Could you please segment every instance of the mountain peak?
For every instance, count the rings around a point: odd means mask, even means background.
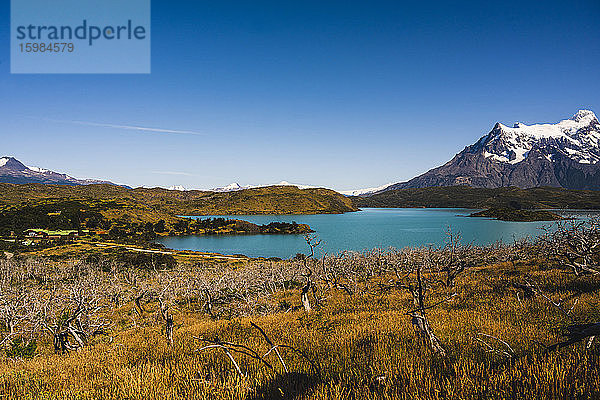
[[[558,153],[581,164],[597,164],[600,160],[600,124],[592,110],[579,110],[572,118],[566,119],[554,124],[549,123],[528,125],[520,122],[515,123],[511,128],[498,122],[492,131],[477,142],[477,146],[472,149],[477,153],[482,154],[486,158],[502,163],[516,164],[528,158],[529,154],[535,154],[535,157],[542,157],[552,162]]]
[[[4,163],[5,164],[9,161],[17,161],[14,157],[10,156],[4,156],[0,158],[0,163]]]
[[[8,170],[21,171],[29,169],[23,164],[15,158],[10,156],[5,156],[1,158],[0,159],[0,168],[6,169]]]
[[[576,122],[581,122],[585,120],[591,120],[589,121],[596,119],[597,121],[597,118],[594,112],[590,110],[588,110],[582,109],[584,110],[580,110],[574,115],[570,119]]]
[[[229,189],[234,190],[242,188],[242,187],[238,182],[234,182],[230,184],[226,186],[225,185],[225,189]]]
[[[250,186],[241,186],[238,182],[234,182],[226,186],[211,189],[211,191],[218,192],[227,192],[236,191],[244,189],[250,188]]]
[[[114,184],[110,182],[106,181],[83,179],[77,179],[65,174],[63,174],[37,167],[30,167],[24,164],[15,158],[10,156],[5,156],[0,159],[0,183],[24,184],[31,183],[74,185],[103,184]]]

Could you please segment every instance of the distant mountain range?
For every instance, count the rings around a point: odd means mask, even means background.
[[[305,185],[299,184],[294,184],[287,181],[282,181],[278,183],[267,184],[263,185],[240,185],[239,183],[235,182],[223,187],[219,187],[211,189],[209,191],[218,192],[230,192],[248,189],[267,187],[276,186],[292,186],[296,187],[300,189],[304,189],[319,188],[318,186]]]
[[[249,189],[269,187],[276,186],[291,186],[296,187],[300,189],[304,189],[319,188],[318,186],[314,186],[290,183],[286,181],[282,181],[278,183],[259,185],[240,185],[239,183],[235,182],[225,186],[209,189],[208,190],[200,189],[198,190],[213,192],[222,193],[239,191]],[[183,186],[179,185],[175,185],[168,188],[168,190],[177,191],[184,191],[188,190]]]
[[[13,157],[2,157],[0,160],[0,183],[8,183],[19,184],[32,183],[53,184],[74,186],[96,184],[108,184],[115,185],[114,183],[100,180],[82,179],[74,178],[68,175],[59,173],[45,169],[36,167],[30,167],[25,165]]]
[[[77,186],[81,185],[102,184],[118,185],[109,181],[88,179],[78,179],[65,174],[59,173],[43,168],[27,166],[13,157],[5,156],[0,159],[0,183],[24,184],[33,183],[51,184]],[[219,187],[202,191],[222,193],[275,186],[285,186],[296,187],[300,189],[306,189],[319,188],[315,186],[295,184],[286,181],[282,181],[278,183],[261,185],[241,185],[235,182],[223,187]],[[186,187],[179,185],[175,185],[168,188],[168,190],[175,191],[187,191]]]
[[[580,110],[572,117],[554,124],[539,124],[529,125],[517,123],[510,127],[498,122],[489,133],[480,138],[475,144],[468,146],[448,162],[408,181],[372,188],[342,191],[345,196],[366,196],[398,189],[457,186],[465,185],[477,188],[491,188],[510,187],[529,188],[546,186],[580,190],[585,189],[600,190],[600,122],[592,111]],[[36,167],[29,167],[12,157],[2,157],[0,161],[0,183],[35,183],[73,185],[84,185],[104,183],[113,184],[107,181],[74,178],[67,175]],[[316,187],[283,182],[264,185],[241,185],[235,182],[223,187],[218,187],[207,191],[222,193],[272,186],[293,186],[303,189]],[[168,190],[185,191],[184,186],[172,186]]]
[[[588,110],[580,110],[572,117],[554,124],[544,124],[526,125],[518,122],[511,128],[497,122],[490,132],[472,145],[467,147],[448,162],[408,181],[388,186],[379,192],[400,189],[466,185],[478,188],[494,188],[515,186],[521,188],[529,188],[547,186],[581,190],[585,189],[596,190],[600,188],[600,124],[595,114]]]
[[[393,185],[393,183],[388,183],[388,184],[377,187],[361,189],[350,190],[340,191],[339,193],[343,194],[347,196],[363,196],[372,194],[384,191],[384,190]]]

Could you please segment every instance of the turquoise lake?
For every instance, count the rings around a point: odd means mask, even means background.
[[[542,228],[553,225],[553,222],[509,222],[480,218],[471,218],[465,217],[476,210],[460,209],[430,209],[368,208],[358,212],[332,215],[249,215],[219,216],[245,220],[258,224],[267,224],[274,221],[304,223],[310,225],[318,238],[322,240],[318,253],[334,254],[346,250],[361,251],[379,248],[417,246],[431,244],[443,244],[446,239],[446,232],[449,226],[453,232],[460,232],[463,243],[471,243],[481,245],[493,243],[497,241],[512,242],[513,238],[534,237],[544,234]],[[185,236],[161,238],[158,242],[171,249],[213,252],[227,255],[240,254],[252,257],[273,257],[288,258],[308,250],[303,235],[213,235],[211,236]],[[597,216],[598,212],[575,211],[561,211],[561,214],[582,218],[592,213]],[[192,217],[195,218],[207,218],[212,216]]]

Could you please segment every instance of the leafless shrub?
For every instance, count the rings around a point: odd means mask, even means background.
[[[42,294],[40,311],[38,315],[39,322],[46,332],[52,336],[55,353],[66,353],[86,346],[93,337],[106,333],[106,329],[111,323],[102,315],[102,311],[108,306],[108,301],[104,295],[92,281],[84,281],[69,287],[58,287],[48,292]]]
[[[52,336],[57,352],[67,352],[88,345],[94,336],[106,332],[108,325],[104,318],[111,309],[127,306],[134,326],[159,324],[169,343],[173,342],[178,312],[181,308],[206,314],[211,319],[230,318],[272,313],[281,309],[278,293],[288,290],[300,291],[300,301],[295,305],[284,304],[287,311],[302,309],[311,313],[333,295],[333,291],[352,296],[384,290],[402,290],[408,293],[412,301],[406,312],[418,333],[436,353],[447,354],[429,322],[428,311],[445,303],[456,297],[455,288],[457,280],[474,266],[509,260],[514,262],[536,256],[536,247],[527,241],[516,241],[510,245],[499,243],[488,246],[462,245],[460,235],[448,230],[446,245],[398,250],[394,249],[351,252],[315,257],[321,242],[313,236],[306,236],[309,253],[287,261],[250,261],[244,265],[218,264],[178,265],[171,269],[137,269],[118,263],[46,262],[39,259],[0,261],[0,343],[9,343],[15,336],[33,336],[42,332]],[[597,260],[593,239],[596,231],[586,227],[584,238],[590,245],[585,257],[576,258],[575,262],[586,267],[580,271],[589,271]],[[543,294],[533,281],[514,284],[519,293],[543,298]],[[551,238],[558,245],[565,232]]]
[[[460,233],[454,233],[449,226],[446,232],[447,239],[444,247],[433,253],[437,256],[436,263],[440,271],[444,276],[443,282],[446,286],[451,287],[455,285],[455,281],[458,276],[468,268],[474,266],[477,262],[472,258],[474,245],[469,244],[464,246],[461,242],[461,237]]]
[[[305,240],[310,249],[310,253],[306,255],[300,255],[296,257],[302,260],[305,272],[301,275],[305,279],[305,283],[302,287],[300,293],[302,306],[306,312],[311,312],[312,308],[309,297],[310,290],[312,291],[314,296],[317,301],[319,300],[316,294],[317,288],[315,283],[311,279],[313,273],[313,269],[315,250],[322,242],[313,235],[307,234],[305,236]]]
[[[419,249],[408,249],[404,251],[400,262],[393,268],[397,280],[391,285],[383,288],[396,288],[405,290],[411,295],[414,307],[405,313],[411,318],[411,322],[421,339],[429,345],[433,352],[445,357],[447,352],[432,329],[427,316],[427,311],[447,302],[457,295],[454,292],[444,296],[442,300],[432,303],[426,300],[434,295],[439,296],[447,287],[446,282],[439,279],[440,272],[436,262],[436,252],[430,248],[423,248]]]
[[[549,229],[545,236],[540,239],[543,244],[550,255],[557,259],[560,264],[572,270],[574,274],[578,276],[586,274],[600,274],[600,218],[594,217],[588,220],[579,220],[561,221],[556,224],[556,228],[552,233]]]
[[[272,354],[275,354],[283,370],[284,374],[288,374],[290,372],[279,349],[284,349],[289,350],[298,354],[306,360],[307,360],[314,372],[320,376],[320,369],[317,364],[306,355],[306,353],[290,345],[284,344],[278,344],[274,343],[264,330],[256,324],[251,321],[251,326],[257,330],[269,346],[268,350],[262,354],[257,350],[255,350],[245,345],[224,341],[218,338],[210,339],[209,338],[193,337],[207,345],[198,350],[202,351],[214,349],[219,349],[223,351],[229,359],[237,372],[240,376],[246,378],[247,374],[243,373],[239,363],[235,359],[234,354],[248,357],[252,359],[260,361],[263,365],[267,366],[270,370],[275,371],[275,367],[267,361],[267,357]]]
[[[33,329],[33,324],[35,313],[35,293],[28,281],[28,271],[23,266],[13,262],[5,261],[0,261],[0,334],[0,347],[11,344],[15,337],[31,336]]]

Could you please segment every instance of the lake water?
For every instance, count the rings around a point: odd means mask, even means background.
[[[225,217],[245,220],[258,224],[267,224],[274,221],[304,223],[310,225],[322,242],[318,253],[334,254],[346,250],[360,251],[378,248],[417,246],[431,244],[444,244],[446,228],[451,227],[452,231],[461,233],[463,243],[488,244],[498,241],[512,242],[514,238],[535,237],[543,233],[541,228],[552,225],[552,222],[509,222],[480,218],[469,218],[465,216],[477,210],[459,209],[430,209],[368,208],[355,213],[316,215],[238,215]],[[192,250],[230,255],[243,254],[252,257],[272,257],[289,258],[298,253],[306,253],[308,248],[302,235],[214,235],[210,236],[182,236],[161,238],[158,242],[169,248],[179,250]],[[582,211],[569,211],[560,213],[582,218],[591,213]],[[208,218],[208,216],[192,218]]]

